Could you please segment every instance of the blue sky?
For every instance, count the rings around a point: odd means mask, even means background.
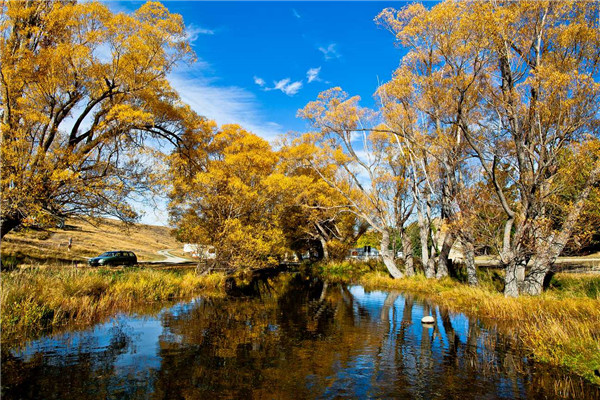
[[[297,111],[330,87],[339,86],[351,95],[360,95],[364,106],[374,106],[373,94],[379,84],[388,81],[399,63],[403,51],[395,45],[393,34],[375,24],[374,17],[386,7],[402,8],[406,2],[239,2],[165,1],[164,5],[172,12],[183,16],[198,62],[189,66],[179,66],[169,78],[183,99],[200,114],[215,120],[220,124],[238,123],[247,129],[271,141],[290,131],[305,131],[308,127],[304,121],[296,117]],[[144,2],[109,2],[109,6],[117,11],[134,11]],[[165,213],[161,210],[147,214],[142,221],[146,223],[165,224]]]
[[[171,75],[171,81],[182,97],[199,113],[215,120],[220,124],[236,122],[268,140],[286,132],[306,130],[305,122],[296,118],[297,110],[316,98],[319,92],[338,85],[352,95],[361,95],[364,105],[373,105],[372,96],[379,82],[389,80],[401,57],[401,50],[395,46],[393,35],[375,24],[373,19],[385,7],[399,8],[407,4],[402,2],[235,2],[165,1],[165,5],[170,11],[183,15],[198,62],[192,66],[179,68]],[[131,11],[141,6],[141,2],[121,3],[117,6]]]

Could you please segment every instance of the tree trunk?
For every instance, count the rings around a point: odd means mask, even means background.
[[[522,292],[532,295],[538,295],[542,292],[544,279],[557,258],[561,253],[568,241],[583,209],[592,189],[596,183],[600,182],[600,159],[596,163],[587,180],[584,188],[571,208],[567,217],[563,223],[559,233],[551,238],[549,243],[543,249],[538,249],[532,260],[532,266],[529,273],[525,278],[522,287]]]
[[[524,282],[525,276],[526,267],[526,263],[527,262],[523,261],[517,265],[516,270],[517,283],[520,293]]]
[[[435,277],[435,259],[432,257],[430,257],[426,265],[425,266],[425,272],[426,278],[431,279]]]
[[[437,259],[437,267],[436,278],[440,279],[448,276],[448,272],[449,256],[450,251],[454,242],[454,235],[449,232],[447,232],[444,237],[444,239],[440,253]]]
[[[521,285],[521,292],[531,295],[538,295],[542,293],[543,287],[543,283],[546,276],[551,267],[551,263],[546,263],[539,259],[533,261],[531,270],[523,281]]]
[[[328,249],[327,246],[327,242],[324,237],[320,235],[319,238],[322,248],[322,259],[326,261],[330,260],[329,259]]]
[[[403,256],[405,267],[405,274],[409,277],[415,275],[414,263],[413,254],[413,248],[412,243],[410,238],[403,229],[402,234],[402,246]]]
[[[417,210],[418,223],[420,240],[421,244],[421,258],[423,266],[427,266],[429,262],[429,256],[428,239],[430,235],[430,226],[426,223],[425,218],[422,211],[420,207],[418,207]]]
[[[519,286],[517,272],[518,264],[515,260],[511,260],[505,267],[505,282],[504,295],[507,297],[518,297],[519,293]]]
[[[477,272],[474,257],[474,246],[472,240],[463,240],[464,251],[465,255],[465,260],[467,272],[468,284],[471,286],[478,286],[479,284],[477,276]]]
[[[390,237],[389,231],[385,228],[382,232],[381,247],[381,252],[383,261],[385,266],[390,274],[394,279],[403,278],[404,274],[398,269],[395,263],[394,256],[389,249]]]
[[[21,224],[22,220],[20,218],[13,216],[4,216],[0,218],[0,240],[2,240],[6,234],[10,232]]]

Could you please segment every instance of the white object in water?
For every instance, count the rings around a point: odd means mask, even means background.
[[[435,320],[433,316],[426,316],[422,318],[421,322],[424,324],[430,324],[435,322]]]

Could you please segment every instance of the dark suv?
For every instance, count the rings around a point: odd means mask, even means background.
[[[137,264],[137,257],[133,252],[129,251],[110,251],[102,254],[94,258],[90,258],[87,263],[91,266],[97,266],[120,265],[133,265]]]

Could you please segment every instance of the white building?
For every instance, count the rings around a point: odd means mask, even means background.
[[[183,247],[183,252],[188,253],[193,257],[204,259],[216,259],[216,249],[212,246],[205,246],[198,244],[186,243]]]
[[[349,257],[353,259],[359,259],[363,260],[380,257],[380,253],[379,252],[376,248],[369,246],[363,246],[365,247],[351,249]]]

